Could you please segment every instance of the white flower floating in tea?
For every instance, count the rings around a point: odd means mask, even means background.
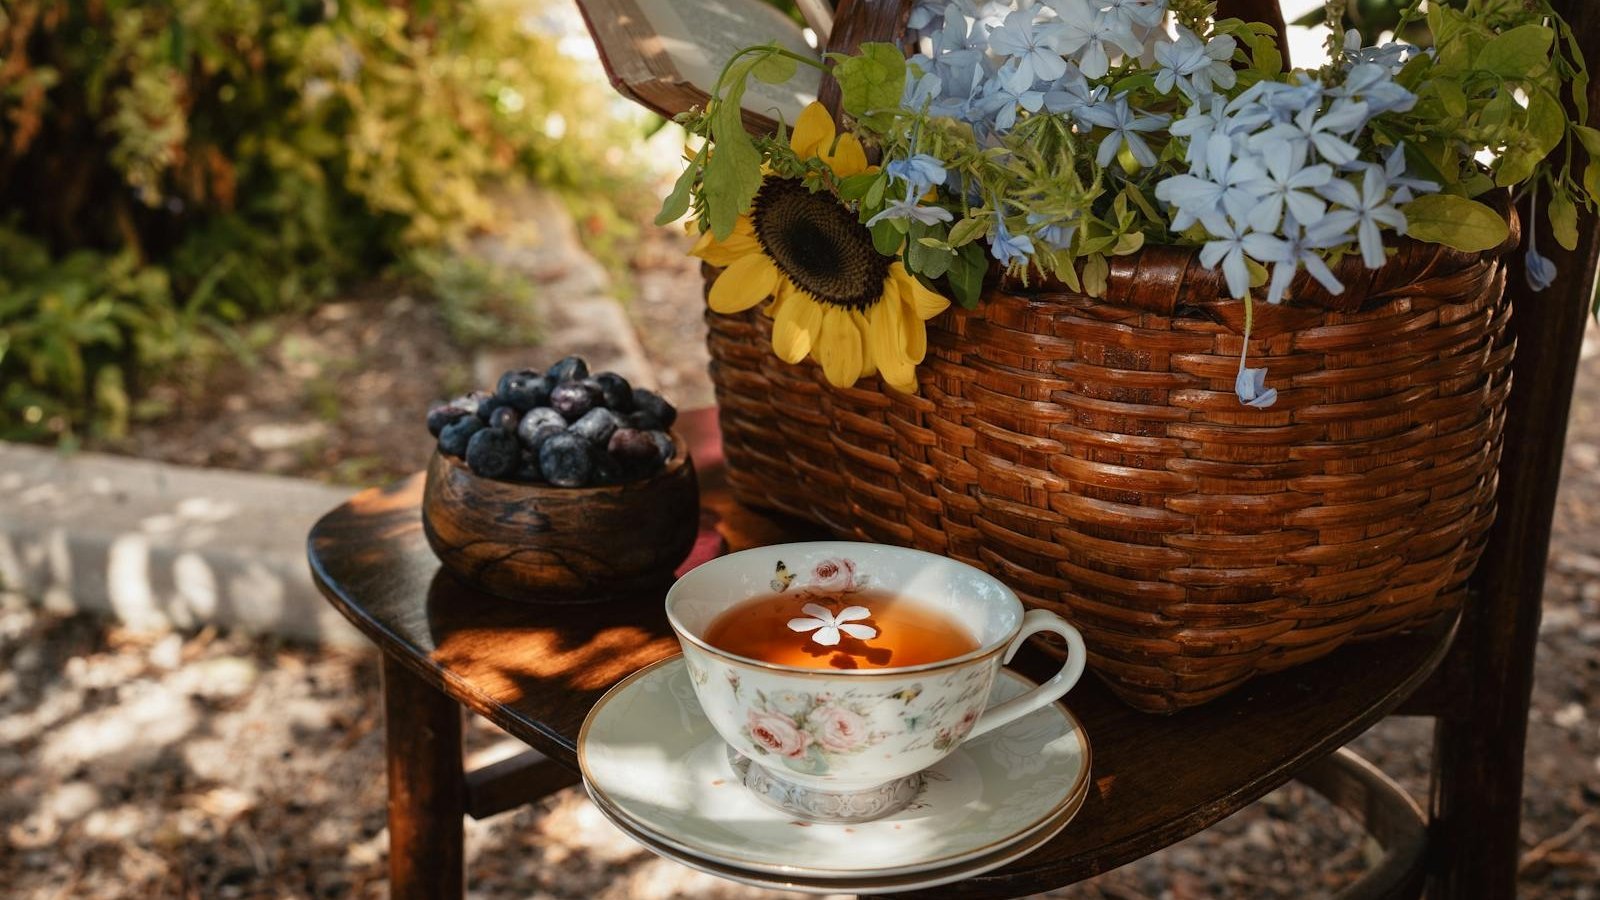
[[[835,614],[819,604],[807,603],[801,609],[811,618],[792,618],[786,625],[795,632],[812,632],[811,640],[822,646],[835,646],[841,641],[841,633],[864,641],[877,636],[877,630],[870,626],[850,623],[869,618],[872,614],[863,606],[849,606]]]

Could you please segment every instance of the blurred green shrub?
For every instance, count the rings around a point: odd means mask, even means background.
[[[0,436],[42,436],[84,429],[119,430],[141,382],[214,352],[240,320],[313,304],[347,278],[380,270],[425,248],[445,248],[493,221],[485,186],[521,178],[537,180],[586,199],[643,200],[622,149],[638,139],[637,129],[601,113],[613,95],[579,75],[551,38],[538,32],[538,0],[203,0],[63,2],[56,0],[6,0],[0,17]]]

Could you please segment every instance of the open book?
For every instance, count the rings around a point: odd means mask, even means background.
[[[820,53],[807,42],[803,28],[761,0],[576,0],[614,87],[626,96],[667,117],[705,104],[725,62],[740,48],[774,41],[793,51],[820,59]],[[789,82],[777,86],[751,79],[742,103],[747,128],[770,131],[779,117],[792,124],[805,105],[816,98],[821,74],[818,69],[803,65]],[[800,5],[816,28],[827,29],[827,4],[813,1]]]

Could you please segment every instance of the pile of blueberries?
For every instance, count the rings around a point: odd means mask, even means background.
[[[615,484],[647,477],[662,468],[677,449],[667,431],[676,419],[676,408],[653,391],[632,387],[624,377],[608,371],[591,376],[584,359],[569,355],[542,374],[532,368],[504,372],[494,392],[476,391],[429,410],[427,424],[442,454],[463,459],[473,473],[486,478],[565,487]]]

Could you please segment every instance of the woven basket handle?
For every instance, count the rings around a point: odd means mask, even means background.
[[[915,0],[839,0],[834,17],[834,27],[826,42],[827,52],[854,53],[863,42],[900,42]],[[1232,17],[1269,24],[1276,30],[1278,48],[1283,56],[1285,66],[1289,67],[1289,52],[1285,32],[1285,21],[1278,0],[1219,0],[1217,17]],[[819,91],[819,99],[838,122],[841,97],[838,83],[830,76],[824,76]]]

